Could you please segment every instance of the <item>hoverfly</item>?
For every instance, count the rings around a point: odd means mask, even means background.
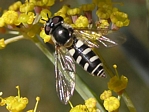
[[[61,101],[65,104],[67,104],[70,98],[73,94],[75,86],[75,76],[76,72],[75,68],[75,62],[77,63],[83,67],[85,71],[86,71],[95,76],[105,77],[104,68],[103,70],[103,65],[99,58],[93,51],[91,48],[92,47],[98,47],[98,45],[92,42],[88,39],[90,35],[84,30],[75,30],[68,24],[64,23],[63,18],[60,16],[55,16],[51,18],[50,18],[46,21],[45,28],[45,33],[52,36],[52,41],[54,42],[55,46],[55,65],[56,85],[56,90]],[[104,41],[116,45],[117,43],[111,40],[104,36],[98,35],[96,35],[101,37],[98,41],[102,43],[102,44],[106,46],[106,44],[104,42]],[[93,36],[95,32],[93,31],[91,33]],[[81,37],[86,37],[84,38]]]

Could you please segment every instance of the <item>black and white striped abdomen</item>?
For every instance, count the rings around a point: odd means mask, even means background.
[[[92,49],[85,44],[80,40],[76,39],[74,45],[73,43],[73,47],[70,49],[69,50],[70,55],[72,56],[77,63],[83,67],[85,71],[87,71],[92,74],[96,76],[104,77],[105,76],[103,68],[103,65],[99,58],[92,50]]]

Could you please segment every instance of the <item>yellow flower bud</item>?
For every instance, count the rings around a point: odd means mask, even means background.
[[[8,9],[10,10],[14,10],[15,11],[19,9],[22,4],[21,1],[18,1],[16,2],[11,5],[10,5]]]
[[[67,13],[68,9],[70,9],[68,5],[64,5],[58,12],[65,14]]]
[[[130,21],[128,18],[128,15],[126,13],[117,11],[114,11],[110,16],[110,18],[112,22],[113,23],[118,27],[128,26]]]
[[[72,24],[72,21],[70,17],[65,17],[64,19],[64,23],[65,22],[68,24]]]
[[[121,93],[123,89],[124,90],[127,86],[128,80],[128,78],[122,75],[120,78],[118,74],[116,67],[117,69],[117,65],[113,65],[114,69],[115,69],[116,75],[112,77],[108,83],[108,87],[111,91],[112,90],[117,93]]]
[[[100,19],[99,24],[97,24],[97,27],[103,29],[105,29],[109,27],[110,25],[108,22],[108,20],[101,20]]]
[[[5,25],[4,18],[0,17],[0,27],[3,27]]]
[[[111,90],[106,90],[100,95],[100,99],[103,100],[104,100],[112,96],[112,94]]]
[[[28,99],[25,97],[20,97],[20,91],[19,86],[16,86],[16,87],[18,90],[18,96],[13,97],[15,96],[10,96],[6,98],[5,99],[6,108],[10,111],[13,112],[19,112],[23,110],[26,106],[28,103]]]
[[[7,11],[2,15],[2,19],[3,18],[5,23],[8,24],[12,25],[10,24],[16,24],[18,21],[17,22],[18,18],[18,13],[14,11]]]
[[[29,16],[27,23],[30,24],[32,24],[34,20],[35,16],[33,12],[28,12],[28,16]]]
[[[0,49],[6,48],[5,47],[6,45],[3,37],[1,40],[0,38]]]
[[[31,2],[26,2],[26,3],[21,5],[20,8],[20,12],[24,12],[27,13],[25,12],[33,11],[35,4]]]
[[[45,31],[44,30],[43,28],[42,31],[40,33],[40,37],[43,38],[45,43],[50,41],[51,37],[50,35],[46,35]]]
[[[72,9],[68,9],[67,14],[72,16],[75,15],[80,14],[80,9],[79,8],[76,8]]]
[[[84,11],[90,11],[94,10],[95,6],[95,4],[91,3],[93,4],[87,4],[81,5],[81,7],[80,8]]]
[[[75,22],[74,24],[78,27],[81,28],[88,27],[89,23],[88,19],[84,16],[82,16],[78,17],[78,18]]]
[[[95,108],[96,106],[97,101],[96,100],[95,98],[90,98],[87,100],[85,100],[85,104],[87,107],[88,108]]]
[[[21,13],[19,16],[18,21],[22,23],[27,23],[27,22],[29,18],[29,16],[25,13]]]
[[[104,105],[105,109],[109,111],[110,112],[114,111],[118,109],[120,105],[120,101],[115,97],[110,97],[104,100]]]
[[[87,111],[87,107],[84,105],[80,105],[82,104],[78,105],[74,107],[69,111],[71,112],[86,112]]]

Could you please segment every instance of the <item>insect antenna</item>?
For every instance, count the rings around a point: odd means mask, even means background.
[[[47,17],[49,21],[50,18],[47,12]],[[46,21],[48,20],[41,18],[41,20]]]
[[[50,18],[47,12],[47,18],[49,19]]]

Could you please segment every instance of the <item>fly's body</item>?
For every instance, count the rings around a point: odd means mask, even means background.
[[[61,47],[62,46],[67,48],[70,54],[74,59],[76,62],[77,63],[83,67],[85,71],[87,71],[93,75],[97,76],[101,76],[104,77],[103,67],[101,62],[99,58],[92,50],[92,49],[85,44],[84,44],[82,40],[77,39],[75,35],[71,26],[65,24],[63,21],[62,17],[58,16],[56,16],[52,18],[51,23],[55,21],[56,18],[57,22],[57,25],[52,28],[54,29],[51,29],[51,35],[53,36],[53,40],[57,46]],[[45,28],[48,27],[47,25]],[[59,19],[60,21],[57,20]],[[53,25],[55,24],[54,22]]]
[[[84,70],[95,76],[105,77],[104,71],[103,69],[103,65],[99,58],[93,51],[91,48],[91,47],[95,47],[99,46],[87,39],[88,37],[89,39],[89,34],[84,31],[80,30],[74,30],[70,25],[63,22],[63,18],[60,16],[54,16],[53,18],[49,18],[45,26],[45,33],[48,35],[52,35],[52,39],[55,45],[55,65],[56,85],[56,89],[59,97],[61,101],[65,104],[67,104],[70,98],[73,94],[75,86],[75,73],[76,73],[75,69],[75,65],[74,61],[83,67]],[[103,45],[107,45],[103,42],[103,40],[110,43],[115,44],[114,42],[107,38],[103,36],[103,39],[102,37],[97,41],[100,41]],[[96,32],[91,32],[93,36],[93,34]],[[83,36],[84,37],[81,37],[81,33]],[[87,37],[85,39],[84,36]]]
[[[69,52],[72,57],[73,57],[76,62],[77,63],[83,67],[85,71],[87,71],[91,74],[97,76],[105,77],[104,76],[103,65],[99,58],[92,50],[92,49],[82,42],[82,41],[75,38],[74,41],[74,42],[70,48],[69,47]]]

